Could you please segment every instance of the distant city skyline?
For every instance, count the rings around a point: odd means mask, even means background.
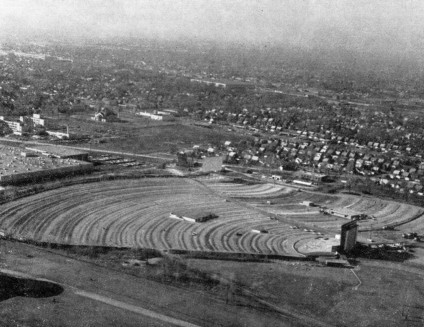
[[[323,0],[296,1],[290,0],[217,0],[213,1],[201,0],[71,0],[0,0],[0,40],[8,37],[41,34],[57,38],[117,37],[124,36],[169,39],[182,38],[228,42],[287,44],[292,44],[308,48],[323,47],[337,47],[352,48],[356,50],[373,50],[419,52],[424,50],[424,3],[420,1],[402,1],[388,0],[384,1],[344,0],[333,1]]]

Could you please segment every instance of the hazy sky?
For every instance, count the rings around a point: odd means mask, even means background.
[[[390,0],[311,0],[307,1],[297,0],[0,0],[0,36],[15,35],[23,35],[29,31],[62,37],[97,36],[131,36],[167,38],[185,37],[201,39],[207,38],[225,41],[291,43],[308,47],[323,46],[333,46],[352,47],[360,50],[374,47],[392,50],[424,50],[424,1]]]

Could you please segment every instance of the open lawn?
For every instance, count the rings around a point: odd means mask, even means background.
[[[18,280],[25,278],[48,280],[63,287],[63,292],[52,296],[47,295],[29,296],[15,296],[0,302],[0,326],[15,327],[71,327],[104,326],[108,327],[125,326],[159,327],[178,326],[194,327],[198,326],[213,327],[223,326],[250,327],[302,327],[308,325],[285,318],[274,311],[265,309],[256,302],[245,297],[237,296],[237,302],[226,303],[226,288],[218,288],[212,291],[193,289],[185,285],[170,285],[164,282],[144,278],[143,268],[135,275],[123,268],[119,269],[98,265],[95,261],[79,260],[62,254],[56,251],[46,250],[20,243],[1,241],[0,248],[2,259],[0,265],[0,272]],[[8,289],[0,289],[1,294]]]
[[[246,137],[237,134],[218,127],[209,129],[197,126],[187,123],[153,121],[134,116],[125,117],[123,122],[104,123],[93,121],[87,116],[86,118],[61,116],[56,122],[61,125],[68,125],[72,133],[91,135],[98,139],[103,139],[103,143],[97,144],[93,144],[92,148],[115,151],[133,152],[135,153],[156,152],[160,151],[165,152],[186,147],[191,147],[196,144],[210,144],[223,145],[225,141],[229,141],[238,142]],[[76,144],[84,147],[87,143]]]
[[[223,277],[237,282],[256,294],[260,294],[263,299],[276,305],[296,313],[305,315],[311,318],[315,317],[326,322],[331,326],[371,326],[376,327],[421,326],[424,319],[424,310],[422,303],[424,296],[423,271],[406,267],[401,264],[365,262],[355,269],[355,274],[349,269],[322,267],[307,263],[281,262],[273,264],[247,263],[241,265],[237,263],[200,260],[190,260],[189,265],[194,268],[215,273]]]

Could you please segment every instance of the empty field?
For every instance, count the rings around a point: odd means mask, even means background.
[[[107,139],[107,142],[93,145],[92,148],[104,150],[140,153],[153,152],[167,152],[175,146],[182,147],[190,147],[194,145],[193,140],[198,144],[210,143],[221,144],[227,140],[238,142],[245,138],[233,132],[229,132],[222,129],[209,129],[177,122],[165,122],[142,119],[138,116],[127,115],[125,122],[109,123],[105,124],[86,119],[62,116],[56,120],[57,124],[62,125],[68,125],[70,129],[75,130],[84,134],[93,135],[97,138],[102,138]],[[85,142],[78,144],[83,147],[87,144]]]

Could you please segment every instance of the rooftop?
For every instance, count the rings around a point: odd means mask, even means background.
[[[355,215],[359,215],[363,213],[346,208],[330,208],[329,210],[336,212],[340,214],[352,216]]]
[[[51,154],[58,157],[75,156],[80,155],[84,155],[87,153],[81,151],[75,150],[71,148],[61,146],[51,145],[35,145],[37,146],[26,147],[27,150],[38,152]]]
[[[173,213],[179,216],[182,216],[191,218],[196,219],[204,217],[209,215],[214,214],[212,210],[204,209],[190,209],[182,210],[176,209],[178,210],[173,211]]]
[[[327,176],[328,175],[318,173],[310,172],[302,172],[300,173],[304,176],[312,176],[322,178]]]

